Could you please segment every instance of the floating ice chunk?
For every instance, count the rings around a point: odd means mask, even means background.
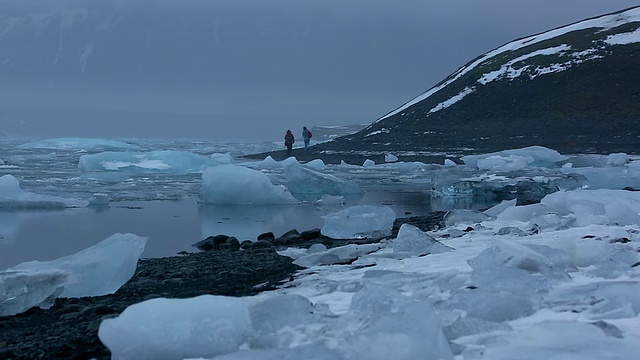
[[[314,202],[315,204],[328,205],[342,205],[346,204],[346,200],[344,196],[336,196],[328,195],[324,194],[321,198]]]
[[[78,169],[83,172],[102,171],[152,172],[161,172],[182,174],[187,173],[196,173],[204,170],[209,167],[219,165],[216,159],[209,157],[188,152],[178,151],[153,151],[149,152],[104,152],[96,154],[82,155],[79,160]]]
[[[510,156],[514,156],[514,162],[516,158],[526,159],[526,163],[530,166],[547,167],[554,167],[556,163],[567,159],[567,157],[560,154],[557,151],[540,146],[531,146],[526,148],[507,150],[493,153],[477,155],[471,155],[463,156],[461,159],[467,166],[478,167],[478,161],[493,157],[509,158]]]
[[[623,166],[629,162],[628,154],[624,153],[613,153],[607,156],[607,166]]]
[[[632,339],[619,339],[614,337],[606,336],[602,330],[591,324],[566,321],[548,321],[539,323],[518,332],[504,336],[487,346],[483,353],[482,359],[499,360],[508,360],[517,359],[521,360],[562,359],[573,360],[584,359],[634,359],[640,351],[640,344]]]
[[[373,160],[367,159],[366,159],[363,164],[363,167],[368,167],[375,166],[376,164]]]
[[[188,299],[153,299],[129,306],[116,318],[104,320],[100,326],[98,335],[103,344],[110,350],[114,360],[136,359],[143,360],[147,359],[162,360],[193,358],[212,358],[216,356],[238,351],[240,345],[247,341],[251,332],[251,321],[245,298],[204,295]]]
[[[410,253],[415,255],[428,254],[428,253],[435,254],[451,251],[452,249],[439,242],[415,226],[408,224],[402,224],[399,230],[396,239],[392,240],[391,245],[394,252],[399,253]]]
[[[346,180],[341,179],[335,176],[303,167],[297,164],[293,164],[285,168],[286,185],[293,196],[302,201],[308,201],[312,202],[320,199],[324,195],[340,196],[351,195],[359,198],[365,193],[360,187]]]
[[[390,235],[396,218],[395,212],[390,207],[386,206],[359,205],[347,208],[338,212],[329,214],[324,216],[324,225],[321,230],[321,233],[326,236],[337,239],[353,239],[366,238],[377,239]]]
[[[35,261],[22,263],[13,267],[0,272],[0,304],[15,313],[21,312],[46,301],[52,297],[70,297],[99,296],[114,293],[134,275],[138,260],[144,248],[147,239],[130,234],[115,234],[99,243],[75,254],[51,261],[43,262]]]
[[[399,160],[400,159],[396,156],[392,154],[385,154],[384,161],[387,162],[395,162]]]
[[[213,204],[251,204],[255,205],[274,204],[289,204],[296,203],[296,200],[284,187],[273,185],[267,176],[263,173],[259,171],[235,165],[222,165],[207,169],[202,176],[203,182],[200,195],[202,200],[206,203]]]
[[[42,195],[26,192],[21,189],[18,180],[11,175],[4,175],[0,177],[0,208],[57,208],[84,207],[89,203],[85,200],[58,197],[49,195]]]
[[[473,224],[482,222],[489,219],[489,215],[478,211],[470,210],[451,210],[445,215],[444,220],[446,226],[453,226],[460,223],[469,224]]]
[[[55,269],[55,270],[33,272],[31,273],[7,270],[0,272],[0,316],[8,316],[17,314],[35,306],[39,306],[43,308],[47,308],[52,304],[54,299],[62,292],[64,283],[68,281],[69,273],[65,271]]]
[[[295,260],[293,263],[300,266],[305,267],[350,263],[362,256],[376,251],[382,248],[382,246],[377,244],[366,244],[360,245],[354,244],[350,244],[323,251],[317,251],[309,252],[305,255]]]
[[[96,206],[109,206],[110,200],[110,198],[108,194],[98,193],[94,193],[92,197],[89,200],[89,205]]]
[[[134,151],[139,150],[138,146],[118,141],[102,139],[82,138],[59,138],[55,139],[51,139],[35,141],[26,143],[17,147],[24,149],[45,149],[68,150],[82,150],[94,152],[101,151]]]

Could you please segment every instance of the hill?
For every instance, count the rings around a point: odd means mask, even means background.
[[[640,153],[640,45],[640,6],[626,10],[590,19],[510,42],[474,59],[429,90],[379,119],[362,131],[316,146],[318,151],[387,152],[419,154],[443,151],[465,153],[483,152],[534,145],[548,146],[564,153],[608,153],[621,151],[635,154]]]

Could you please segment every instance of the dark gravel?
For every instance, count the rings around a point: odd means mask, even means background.
[[[251,296],[263,291],[273,290],[291,278],[300,267],[292,264],[292,259],[278,255],[275,246],[263,248],[251,248],[240,250],[216,250],[183,254],[178,256],[140,260],[134,277],[114,294],[100,297],[57,299],[50,309],[33,308],[21,314],[8,317],[0,317],[0,359],[110,359],[110,352],[102,344],[96,334],[102,319],[117,316],[129,305],[156,297],[185,298],[208,294],[231,296]],[[398,219],[394,225],[393,237],[402,223],[409,223],[426,231],[442,225],[443,212],[435,212],[426,216]],[[322,237],[308,238],[314,231],[302,233],[295,246],[306,247],[319,242],[331,247],[356,242],[351,240],[341,240]],[[281,239],[272,239],[271,244],[282,244]],[[359,239],[359,243],[372,242]]]

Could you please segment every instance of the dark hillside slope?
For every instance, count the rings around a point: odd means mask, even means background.
[[[433,152],[440,151],[468,153],[492,151],[534,145],[542,145],[567,153],[607,153],[621,151],[640,154],[640,7],[588,20],[508,43],[470,62],[435,87],[382,118],[358,133],[340,138],[334,142],[318,145],[317,150],[331,151],[349,149],[355,151]]]

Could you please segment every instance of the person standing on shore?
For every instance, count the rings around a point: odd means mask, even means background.
[[[287,151],[287,155],[291,155],[292,153],[292,147],[295,140],[293,133],[292,134],[291,130],[287,130],[287,131],[284,138],[285,142],[284,144],[285,144]]]
[[[303,126],[302,136],[303,138],[305,150],[307,150],[308,152],[309,143],[312,136],[312,134],[310,130],[308,130],[306,126]]]

